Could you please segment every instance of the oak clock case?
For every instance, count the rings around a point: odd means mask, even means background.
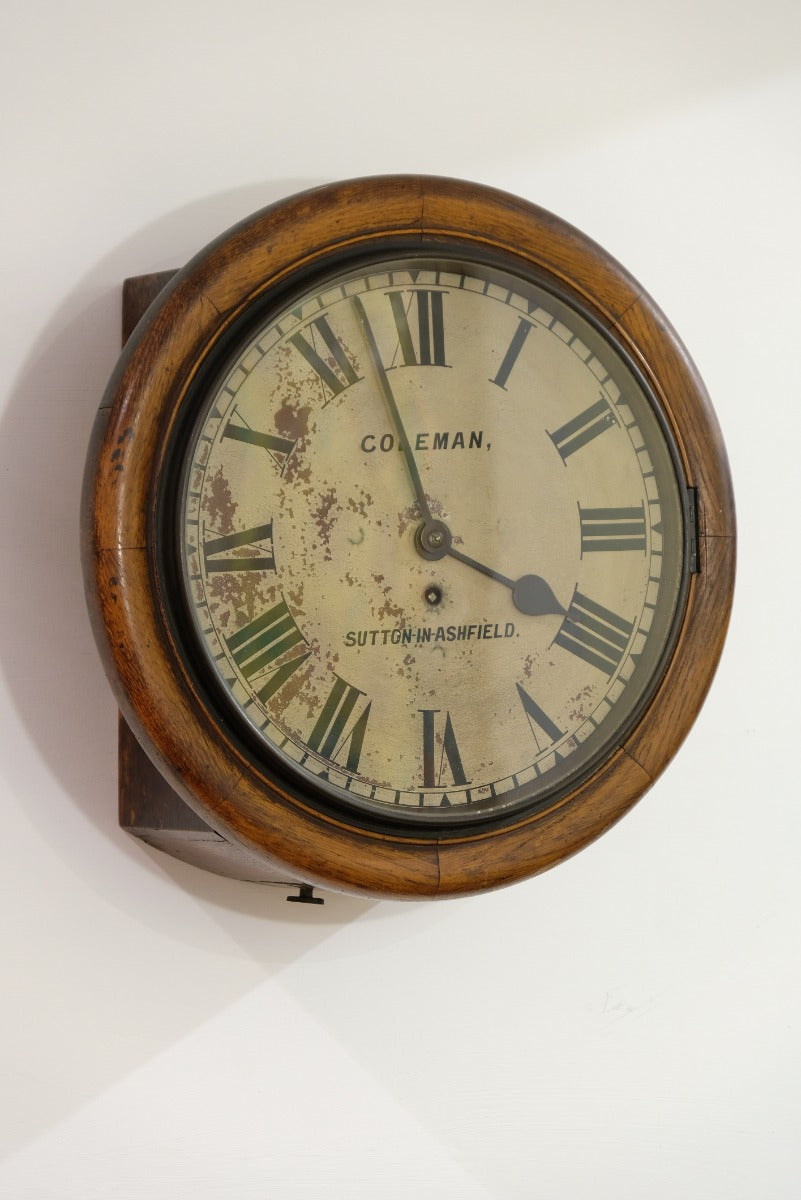
[[[84,552],[87,593],[101,650],[121,707],[120,808],[123,826],[179,857],[237,877],[297,884],[307,900],[315,887],[404,898],[457,895],[510,883],[557,863],[602,833],[648,788],[680,744],[700,708],[722,648],[734,584],[734,515],[725,453],[707,396],[684,348],[650,298],[610,257],[568,225],[519,199],[471,184],[419,177],[380,177],[316,189],[264,210],[221,237],[166,284],[131,335],[100,408],[86,470]],[[129,281],[128,301],[165,281]]]

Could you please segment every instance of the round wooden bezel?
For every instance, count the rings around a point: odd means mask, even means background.
[[[613,259],[566,223],[520,199],[474,184],[432,177],[388,176],[351,181],[305,192],[257,213],[222,236],[179,272],[148,312],[129,341],[109,384],[87,467],[84,509],[84,564],[89,605],[104,662],[125,718],[154,763],[195,812],[222,837],[258,854],[279,873],[312,885],[377,896],[415,898],[457,895],[505,885],[551,867],[600,835],[644,793],[674,754],[699,712],[722,650],[732,601],[735,558],[735,517],[730,478],[720,432],[703,384],[682,344],[650,297]],[[509,255],[577,297],[598,323],[611,331],[655,395],[678,452],[685,478],[697,497],[699,570],[690,577],[683,618],[661,681],[622,744],[574,790],[531,816],[511,815],[509,825],[416,838],[405,831],[363,829],[340,810],[329,814],[287,793],[230,737],[184,663],[171,626],[159,574],[157,502],[169,439],[183,400],[204,361],[247,310],[299,274],[393,241],[406,246],[451,245]]]

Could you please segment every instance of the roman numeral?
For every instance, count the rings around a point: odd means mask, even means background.
[[[249,680],[274,664],[287,651],[305,640],[283,598],[280,602],[227,638],[226,642],[235,662],[245,678]],[[307,651],[277,666],[256,693],[261,701],[266,703],[275,693],[309,657],[311,652]]]
[[[584,509],[579,506],[581,537],[581,554],[588,552],[619,551],[633,550],[646,551],[646,522],[642,501],[638,507],[602,508],[592,508]]]
[[[579,449],[608,429],[617,424],[615,416],[604,399],[601,399],[554,432],[548,434],[564,461]]]
[[[554,640],[560,646],[611,676],[623,659],[634,625],[623,618],[588,598],[576,590],[562,625]]]
[[[423,786],[429,788],[440,788],[445,759],[447,759],[454,785],[465,786],[469,783],[465,775],[449,712],[445,713],[445,725],[441,751],[437,763],[435,717],[440,710],[421,710],[423,721]]]
[[[263,525],[239,532],[206,539],[202,545],[207,573],[219,572],[276,570],[273,549],[272,520]],[[251,555],[228,555],[228,551],[235,551],[246,548],[258,552]]]
[[[518,682],[517,687],[520,700],[529,722],[537,747],[541,752],[545,747],[540,742],[537,730],[541,730],[546,736],[549,742],[555,742],[562,738],[563,733],[555,723],[532,698]]]
[[[397,333],[400,350],[404,366],[430,365],[447,366],[445,356],[443,292],[424,289],[412,290],[410,300],[405,304],[403,292],[387,292]],[[417,347],[409,320],[411,309],[416,308],[416,324]]]
[[[313,369],[331,393],[331,398],[338,395],[352,384],[358,382],[360,378],[343,345],[335,335],[324,315],[313,320],[307,328],[311,333],[312,339],[311,343],[302,333],[293,334],[288,340],[294,346]],[[328,353],[327,357],[323,358],[317,348],[317,340],[320,339]]]
[[[295,441],[251,429],[244,423],[239,423],[242,419],[235,408],[234,415],[237,419],[231,419],[226,426],[222,436],[226,438],[262,448],[267,452],[279,468],[282,474],[287,460],[296,445]]]
[[[512,370],[516,363],[525,342],[533,326],[530,322],[522,318],[518,318],[518,325],[496,375],[490,381],[505,390],[506,383]]]
[[[335,674],[335,682],[325,702],[307,743],[311,750],[334,762],[349,741],[349,746],[345,766],[346,770],[356,772],[358,768],[371,707],[371,700],[351,727],[347,730],[347,724],[359,699],[364,693]]]

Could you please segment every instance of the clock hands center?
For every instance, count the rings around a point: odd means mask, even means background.
[[[528,616],[564,615],[567,611],[559,602],[549,584],[540,575],[526,574],[515,580],[465,554],[453,546],[451,533],[447,526],[439,520],[423,521],[415,533],[415,542],[418,552],[426,559],[433,561],[449,556],[511,589],[513,602],[517,610]]]

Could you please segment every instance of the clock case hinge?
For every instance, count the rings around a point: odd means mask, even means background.
[[[688,486],[686,490],[686,531],[685,535],[687,543],[686,551],[690,574],[697,574],[701,570],[699,549],[700,543],[700,517],[697,487]]]

